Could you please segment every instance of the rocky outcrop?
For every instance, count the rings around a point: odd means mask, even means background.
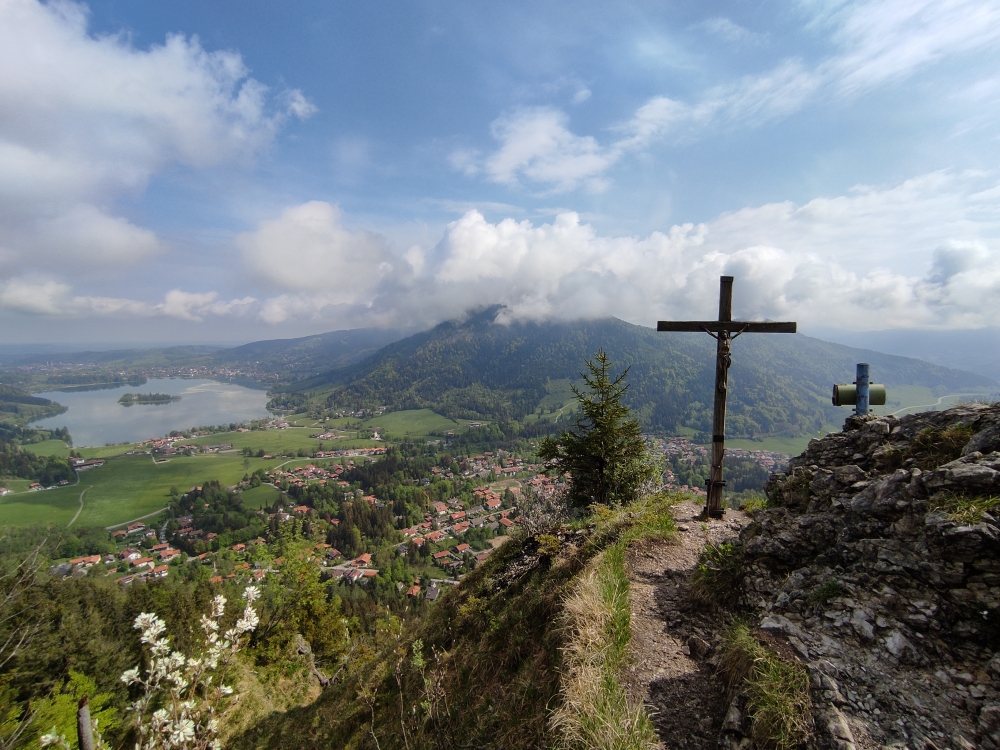
[[[843,432],[812,441],[807,450],[767,483],[770,507],[756,513],[739,538],[744,561],[743,596],[760,629],[786,642],[810,670],[817,748],[1000,748],[1000,520],[990,512],[1000,494],[1000,405],[970,404],[948,410],[894,418],[849,419]],[[739,727],[739,716],[728,723]]]

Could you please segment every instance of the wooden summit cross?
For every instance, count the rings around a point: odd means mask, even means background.
[[[768,333],[796,333],[796,322],[741,322],[732,320],[732,295],[734,276],[720,276],[720,291],[719,314],[717,321],[658,321],[657,331],[678,332],[707,332],[717,340],[717,356],[715,386],[712,446],[711,475],[708,481],[706,511],[708,518],[720,518],[725,514],[722,506],[723,472],[726,404],[728,373],[731,362],[731,340],[745,332]]]

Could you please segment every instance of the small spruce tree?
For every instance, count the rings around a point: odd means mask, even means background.
[[[622,400],[628,386],[625,381],[629,368],[613,379],[609,373],[610,365],[605,351],[599,350],[594,359],[585,363],[590,374],[582,373],[586,389],[571,388],[581,408],[571,428],[554,438],[545,438],[540,445],[539,454],[553,469],[571,474],[572,479],[568,500],[575,506],[585,507],[593,503],[612,505],[626,504],[636,499],[658,473],[640,433],[641,427]]]

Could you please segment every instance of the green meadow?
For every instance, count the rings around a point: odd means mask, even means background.
[[[346,432],[347,438],[321,441],[309,436],[322,432],[325,428],[289,428],[281,430],[260,430],[244,432],[233,432],[217,433],[182,442],[205,446],[209,445],[230,444],[238,451],[247,446],[255,451],[263,449],[267,454],[276,455],[288,451],[297,451],[301,449],[312,452],[318,449],[321,442],[325,450],[334,450],[364,447],[375,447],[383,444],[377,441],[356,439],[353,432]]]
[[[120,455],[137,448],[137,444],[119,444],[106,446],[81,448],[76,450],[86,459],[97,458],[108,458]],[[48,440],[37,443],[26,444],[22,446],[23,449],[41,456],[47,456],[51,455],[65,457],[69,455],[70,447],[60,440]]]
[[[224,485],[232,485],[241,480],[247,471],[243,461],[249,461],[249,471],[285,464],[298,465],[309,463],[311,459],[245,459],[239,454],[230,453],[217,455],[180,456],[155,464],[149,455],[122,456],[108,460],[104,466],[79,473],[79,484],[33,492],[23,491],[0,498],[0,525],[26,525],[38,523],[69,524],[80,508],[80,497],[83,492],[83,508],[74,524],[86,526],[107,526],[116,525],[163,509],[168,504],[170,487],[175,486],[182,492],[211,479],[217,479]]]
[[[391,436],[402,437],[406,436],[427,437],[434,433],[444,433],[450,431],[457,433],[467,430],[470,422],[485,424],[482,420],[453,419],[439,414],[429,409],[420,409],[390,412],[364,421],[364,427],[381,429]]]
[[[6,488],[15,493],[20,492],[26,492],[33,480],[13,478],[0,479],[0,487]]]
[[[65,457],[69,455],[70,449],[64,441],[60,440],[48,440],[37,443],[31,443],[23,445],[22,448],[35,454],[41,456],[54,456]]]
[[[264,508],[272,505],[275,500],[282,496],[282,492],[272,485],[263,484],[258,487],[242,491],[240,494],[246,507],[257,509]]]

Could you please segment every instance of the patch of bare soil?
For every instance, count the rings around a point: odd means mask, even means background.
[[[630,696],[644,701],[650,711],[662,746],[670,749],[691,750],[716,747],[727,706],[725,684],[715,675],[719,647],[721,618],[692,603],[688,595],[690,580],[701,552],[708,543],[717,544],[737,536],[749,518],[741,512],[729,510],[723,520],[703,522],[697,518],[703,506],[693,500],[676,505],[673,512],[680,531],[677,542],[649,544],[629,550],[627,558],[630,582],[632,661],[622,680]]]

